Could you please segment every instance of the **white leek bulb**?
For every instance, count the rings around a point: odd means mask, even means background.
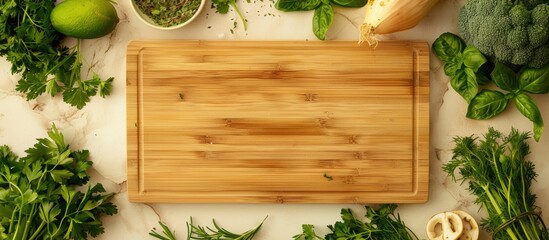
[[[377,44],[376,34],[385,34],[397,32],[411,28],[417,25],[423,17],[428,14],[431,9],[435,6],[438,0],[369,0],[366,6],[365,18],[360,30],[360,42],[366,41],[371,45]]]

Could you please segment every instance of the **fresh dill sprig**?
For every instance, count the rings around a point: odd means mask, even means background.
[[[527,141],[530,137],[530,133],[523,133],[514,129],[506,136],[491,127],[482,139],[474,136],[464,137],[456,137],[452,160],[443,166],[443,170],[455,181],[468,182],[470,192],[477,197],[476,202],[486,210],[488,217],[482,220],[481,226],[493,234],[493,239],[504,240],[516,240],[520,239],[539,240],[549,240],[549,231],[537,219],[534,213],[538,207],[535,205],[536,195],[531,192],[530,187],[537,175],[534,164],[525,158],[529,153],[529,146]],[[503,228],[499,232],[495,232],[505,223],[510,223],[507,227]],[[517,215],[524,217],[516,219]],[[513,219],[517,220],[513,222],[509,222]]]

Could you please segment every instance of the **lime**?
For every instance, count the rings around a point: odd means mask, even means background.
[[[65,35],[77,38],[84,39],[99,38],[113,31],[119,21],[116,10],[109,0],[66,0],[55,6],[51,13],[51,22],[54,28]]]

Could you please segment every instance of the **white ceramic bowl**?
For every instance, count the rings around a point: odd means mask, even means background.
[[[158,25],[139,9],[136,5],[134,1],[135,0],[128,0],[131,2],[133,11],[138,17],[142,22],[151,27],[154,28],[162,30],[172,30],[180,28],[188,24],[194,20],[201,12],[204,7],[206,0],[201,0],[199,7],[195,13],[191,18],[184,22],[177,25],[172,26],[168,27],[165,27]]]

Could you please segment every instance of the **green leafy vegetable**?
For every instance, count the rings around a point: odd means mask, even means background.
[[[277,0],[275,4],[275,8],[281,11],[287,12],[304,11],[315,10],[314,15],[313,13],[312,28],[313,32],[319,40],[325,40],[327,32],[331,26],[333,22],[334,16],[334,10],[332,4],[338,6],[352,8],[359,8],[364,6],[367,2],[367,0]]]
[[[522,69],[518,80],[519,82],[520,89],[526,92],[536,94],[542,94],[549,93],[549,64],[542,69],[529,68],[527,67]]]
[[[63,99],[71,105],[82,108],[99,89],[101,97],[109,96],[112,86],[113,77],[103,81],[95,73],[93,78],[89,80],[82,80],[81,75],[82,60],[79,49],[80,41],[71,49],[60,46],[60,41],[64,36],[53,28],[50,22],[50,14],[54,7],[55,0],[1,0],[0,5],[0,56],[6,57],[8,61],[12,63],[11,73],[21,73],[22,77],[18,84],[16,89],[25,94],[28,100],[33,99],[45,93],[54,96],[59,93],[63,93]]]
[[[325,40],[326,34],[331,25],[332,25],[334,12],[333,7],[329,4],[322,3],[319,7],[315,9],[313,17],[313,31],[316,37],[321,40]]]
[[[467,113],[466,117],[473,119],[481,120],[488,119],[492,118],[502,112],[506,109],[508,103],[508,99],[506,99],[504,94],[498,91],[484,89],[470,102]]]
[[[231,232],[222,227],[214,220],[212,220],[214,228],[193,225],[191,217],[190,222],[187,222],[187,240],[242,240],[252,240],[255,235],[259,230],[263,224],[266,218],[262,221],[255,227],[243,233],[239,234]],[[162,228],[162,233],[159,233],[154,229],[148,234],[154,237],[161,240],[176,240],[175,233],[170,230],[163,222],[159,222]]]
[[[489,119],[495,117],[506,109],[509,100],[513,100],[521,113],[534,123],[534,140],[539,141],[544,130],[542,117],[538,107],[534,100],[526,94],[542,94],[549,93],[549,64],[542,68],[521,67],[517,73],[512,68],[497,60],[493,66],[474,46],[466,46],[460,37],[451,33],[444,33],[435,40],[432,47],[434,54],[443,61],[445,74],[450,77],[450,83],[453,89],[463,97],[469,104],[466,117],[473,119]],[[483,85],[492,80],[498,88],[509,92],[505,94],[496,90],[481,89],[479,85]]]
[[[324,238],[320,236],[317,235],[314,229],[314,225],[308,224],[303,224],[302,227],[302,233],[298,234],[293,236],[293,239],[298,240],[323,240]]]
[[[497,86],[502,89],[508,91],[516,90],[517,86],[516,74],[513,70],[502,63],[501,62],[497,62],[493,71],[491,74],[492,79],[496,85]]]
[[[477,95],[479,88],[479,81],[476,77],[480,74],[479,70],[487,61],[485,57],[473,46],[465,46],[463,40],[456,35],[451,33],[444,33],[435,40],[432,47],[433,51],[441,60],[444,64],[444,68],[446,75],[450,76],[452,88],[461,95],[468,103]]]
[[[435,55],[439,57],[443,63],[457,62],[456,60],[461,54],[465,49],[466,46],[462,39],[458,37],[454,34],[447,32],[440,35],[435,41],[432,46],[433,51]]]
[[[236,4],[236,0],[212,0],[212,4],[216,9],[218,13],[224,14],[228,13],[229,7],[232,7],[235,11],[239,17],[244,27],[244,30],[247,30],[247,21],[243,16],[241,12]],[[250,0],[247,0],[248,3],[250,3]]]
[[[476,75],[471,68],[461,68],[456,70],[455,74],[451,77],[451,84],[452,88],[456,90],[466,101],[470,103],[472,99],[476,96],[478,92],[479,86]]]
[[[519,93],[514,99],[515,104],[518,110],[526,117],[533,122],[534,128],[533,133],[534,131],[534,139],[538,142],[544,129],[544,123],[540,112],[533,98],[523,93]]]
[[[49,139],[38,139],[38,143],[26,151],[27,156],[19,159],[7,146],[0,146],[0,239],[23,239],[27,240],[40,239],[85,239],[89,236],[96,237],[105,231],[99,218],[103,215],[112,215],[117,213],[117,207],[109,201],[114,193],[104,194],[105,190],[101,184],[90,184],[87,171],[93,163],[88,160],[89,154],[87,150],[73,152],[69,149],[69,145],[65,144],[63,135],[53,126],[52,130],[48,132]],[[88,188],[81,188],[85,184]],[[76,189],[83,189],[83,193]]]
[[[322,2],[321,0],[280,0],[275,3],[275,8],[281,11],[289,12],[296,11],[307,11],[316,9]]]
[[[475,1],[467,1],[460,11],[457,26],[460,34],[467,44],[473,45],[479,49],[485,55],[503,62],[515,65],[526,65],[537,68],[541,68],[549,63],[549,28],[547,23],[549,20],[549,4],[546,0],[510,1],[477,0]]]
[[[478,49],[473,46],[467,46],[463,51],[463,63],[466,67],[471,69],[473,72],[477,72],[482,65],[487,62],[487,60]]]
[[[530,190],[531,183],[536,177],[534,164],[526,159],[529,152],[529,146],[527,142],[529,133],[520,133],[514,128],[507,137],[490,127],[483,140],[473,136],[454,138],[455,146],[453,150],[453,156],[451,161],[443,166],[444,171],[456,181],[468,182],[469,191],[476,196],[476,203],[481,204],[487,213],[488,217],[482,220],[482,227],[494,234],[492,239],[505,240],[516,240],[520,239],[541,240],[549,239],[549,233],[536,218],[536,207],[535,203],[536,197]]]
[[[332,2],[336,5],[344,7],[357,8],[363,7],[369,1],[367,0],[332,0]]]
[[[366,205],[366,221],[361,221],[354,216],[350,209],[342,209],[341,214],[342,222],[338,221],[333,225],[329,225],[330,232],[323,238],[317,235],[314,230],[314,226],[306,224],[302,225],[303,232],[292,237],[295,240],[318,240],[322,239],[329,240],[409,240],[416,240],[420,239],[402,222],[399,215],[395,215],[394,211],[397,209],[397,204],[385,204],[376,209]]]

